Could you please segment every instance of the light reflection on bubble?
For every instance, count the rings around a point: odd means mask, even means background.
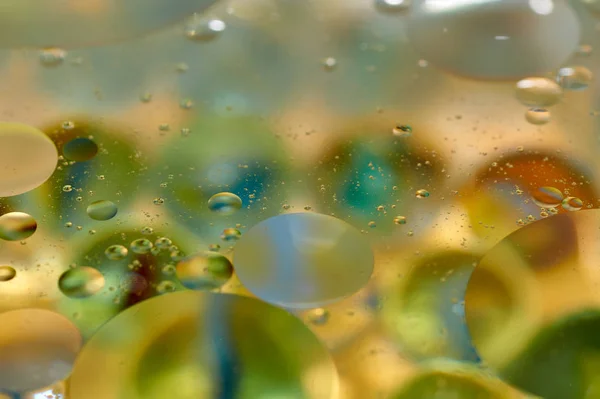
[[[217,253],[207,251],[184,259],[179,262],[176,267],[177,278],[186,288],[191,289],[200,290],[204,289],[208,290],[218,288],[227,282],[231,277],[233,273],[233,266],[227,258]]]
[[[0,216],[0,239],[11,241],[17,241],[26,239],[35,233],[38,226],[36,220],[31,215],[21,212],[11,212]]]
[[[60,289],[63,294],[71,298],[86,298],[94,295],[104,288],[105,280],[104,276],[97,269],[85,266],[69,269],[60,276],[58,283]]]

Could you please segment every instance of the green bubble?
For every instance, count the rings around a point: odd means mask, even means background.
[[[87,213],[89,217],[95,220],[102,221],[110,220],[112,218],[117,214],[118,210],[117,206],[113,202],[106,200],[100,200],[92,203],[87,207]]]
[[[63,154],[67,160],[80,162],[87,161],[95,157],[98,152],[98,148],[97,144],[93,141],[87,138],[76,138],[66,143],[63,147]]]
[[[33,217],[28,214],[21,212],[11,212],[0,216],[0,239],[11,241],[16,241],[23,240],[34,234],[37,229],[37,223]]]
[[[208,201],[208,206],[211,211],[218,214],[223,215],[230,215],[238,211],[242,206],[242,202],[241,198],[236,195],[232,193],[226,192],[222,192],[212,196]]]
[[[233,267],[230,261],[226,257],[215,252],[206,251],[184,259],[177,264],[177,276],[181,283],[188,289],[201,290],[205,289],[208,290],[218,288],[227,282],[231,277],[233,273]]]
[[[72,298],[86,298],[95,294],[101,290],[104,286],[105,280],[103,275],[97,269],[84,266],[71,269],[63,273],[60,277],[58,283],[61,292],[65,295]]]

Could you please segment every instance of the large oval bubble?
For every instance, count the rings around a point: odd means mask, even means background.
[[[508,79],[540,74],[559,68],[576,49],[579,43],[580,31],[578,20],[573,11],[566,1],[548,0],[419,0],[413,2],[408,24],[408,33],[409,39],[416,50],[423,58],[441,68],[460,75],[480,79]]]

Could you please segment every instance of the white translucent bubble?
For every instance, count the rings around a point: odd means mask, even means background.
[[[69,47],[85,45],[97,45],[137,37],[180,21],[194,12],[201,12],[218,1],[216,0],[84,0],[79,1],[51,0],[44,1],[34,0],[3,0],[0,15],[0,47],[15,47],[32,46],[37,47],[54,46]]]
[[[35,128],[23,124],[0,122],[0,197],[6,197],[21,194],[36,188],[47,180],[55,170],[58,160],[58,153],[54,144],[47,135]]]
[[[366,284],[373,269],[373,255],[368,242],[360,232],[345,222],[334,217],[313,213],[292,213],[273,217],[256,225],[243,235],[235,246],[234,259],[236,273],[242,283],[254,294],[265,301],[292,308],[304,308],[320,306],[343,298],[356,292]]]
[[[516,85],[516,90],[515,94],[517,98],[522,104],[533,107],[548,107],[555,104],[561,100],[563,93],[562,88],[555,82],[546,78],[533,77],[519,80]]]
[[[564,90],[578,91],[587,89],[591,83],[593,79],[593,74],[588,68],[581,66],[575,66],[569,67],[562,68],[558,71],[556,80]]]
[[[566,1],[546,0],[415,0],[412,5],[408,20],[408,38],[420,56],[438,67],[460,75],[480,79],[508,79],[540,74],[556,69],[569,58],[579,45],[580,29],[576,15]]]

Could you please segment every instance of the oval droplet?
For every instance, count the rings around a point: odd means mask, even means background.
[[[87,213],[89,217],[95,220],[102,221],[110,220],[117,214],[118,210],[117,206],[113,202],[106,200],[101,200],[91,203],[87,208]]]
[[[427,190],[423,189],[420,189],[416,191],[415,196],[420,199],[422,199],[426,198],[430,196],[430,194]]]
[[[534,125],[543,125],[549,122],[551,118],[551,114],[547,109],[541,108],[531,108],[526,111],[525,116],[526,121]]]
[[[16,275],[16,271],[13,267],[9,266],[0,266],[0,282],[4,282],[12,280]]]
[[[563,209],[567,210],[568,211],[576,211],[580,210],[583,206],[583,201],[580,199],[576,197],[567,197],[563,199],[561,204]]]
[[[11,241],[16,241],[23,240],[34,234],[37,229],[37,223],[33,217],[26,213],[20,212],[11,212],[0,216],[0,239]]]
[[[412,134],[412,130],[411,126],[407,125],[396,125],[392,130],[392,132],[394,136],[403,137],[410,137]]]
[[[132,241],[130,245],[130,249],[135,253],[140,254],[145,254],[149,252],[153,247],[153,243],[149,240],[144,238],[140,238],[133,241]]]
[[[112,245],[108,247],[105,251],[105,253],[106,257],[110,260],[120,260],[126,258],[128,254],[128,250],[125,246],[116,244],[118,245]]]
[[[89,160],[95,157],[98,152],[98,147],[95,142],[88,138],[76,138],[66,143],[63,147],[63,154],[66,159],[73,161],[81,162]]]
[[[221,215],[230,215],[238,211],[242,206],[242,201],[240,197],[232,193],[228,192],[222,192],[214,195],[208,200],[208,208],[213,212],[217,213]]]
[[[542,108],[552,106],[561,100],[563,92],[561,87],[555,82],[546,78],[533,77],[520,80],[516,85],[516,98],[523,104],[532,107],[540,107]]]
[[[194,17],[185,28],[185,34],[188,39],[202,42],[214,40],[227,28],[225,22],[219,19],[209,19]]]
[[[565,90],[578,91],[587,89],[593,80],[593,73],[588,68],[581,66],[575,66],[562,68],[558,71],[556,82]]]
[[[406,223],[406,217],[404,216],[395,216],[393,220],[394,224],[401,225],[407,224]]]
[[[201,290],[208,290],[218,288],[225,284],[231,277],[233,273],[233,267],[230,261],[224,256],[215,252],[210,251],[206,251],[184,259],[177,264],[176,269],[177,276],[181,283],[188,289]]]
[[[553,187],[545,186],[547,187],[541,187],[536,190],[532,193],[532,199],[535,204],[540,207],[545,208],[554,208],[558,206],[562,203],[564,197],[561,191]]]
[[[58,283],[61,292],[66,296],[77,299],[90,297],[100,291],[104,287],[105,281],[104,277],[101,272],[94,268],[85,266],[81,266],[65,271],[60,277]]]
[[[308,312],[307,317],[307,319],[311,324],[319,326],[325,325],[329,320],[330,315],[329,311],[323,308],[318,308],[312,310]]]

